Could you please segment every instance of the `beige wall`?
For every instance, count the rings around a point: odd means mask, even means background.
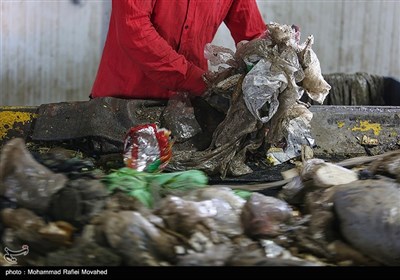
[[[81,0],[78,6],[70,0],[1,0],[1,31],[0,76],[0,105],[38,105],[44,103],[64,101],[87,100],[97,68],[102,49],[106,25],[104,19],[108,22],[109,1]]]

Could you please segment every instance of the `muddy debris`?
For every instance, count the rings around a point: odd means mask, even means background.
[[[242,224],[247,235],[251,237],[273,237],[282,234],[280,227],[290,221],[292,214],[292,208],[285,202],[276,198],[262,195],[254,192],[247,201],[243,208],[241,215]]]
[[[48,254],[48,255],[43,265],[52,266],[87,266],[91,267],[96,266],[116,266],[121,265],[121,258],[109,249],[102,247],[95,243],[83,243],[69,249],[63,250],[59,250]]]
[[[10,200],[18,204],[18,206],[30,209],[40,214],[45,213],[49,206],[52,196],[66,186],[67,179],[65,175],[53,172],[37,162],[26,148],[25,143],[21,138],[16,138],[9,141],[2,149],[0,160],[0,194]]]
[[[154,200],[154,207],[148,207],[126,191],[107,188],[106,171],[68,167],[64,161],[64,168],[57,167],[57,160],[47,161],[42,159],[73,157],[67,162],[82,167],[88,159],[66,152],[56,151],[57,155],[45,155],[49,150],[42,153],[40,162],[32,157],[24,163],[14,157],[8,157],[9,148],[1,150],[1,157],[9,162],[2,167],[22,165],[17,168],[24,169],[23,165],[35,166],[36,170],[47,170],[46,177],[39,181],[32,180],[29,187],[33,189],[40,187],[43,181],[60,174],[64,180],[62,188],[51,194],[45,207],[39,211],[29,203],[21,203],[3,195],[1,202],[2,247],[17,250],[29,245],[29,255],[18,257],[18,264],[37,265],[86,265],[113,266],[117,265],[142,266],[301,266],[398,265],[398,254],[396,214],[399,187],[395,171],[399,153],[393,152],[374,157],[374,160],[354,159],[349,166],[346,161],[338,164],[320,159],[304,158],[304,162],[297,164],[296,171],[287,172],[284,183],[274,182],[280,189],[276,197],[263,195],[260,190],[269,184],[260,184],[255,188],[239,192],[236,185],[212,185],[187,188],[183,183],[172,193],[165,192]],[[0,183],[3,189],[10,181],[9,175],[1,177]],[[15,143],[24,144],[19,140],[14,140],[7,147],[15,147]],[[158,180],[159,189],[170,182]],[[54,171],[50,171],[41,162],[49,164]],[[27,155],[31,154],[28,149],[19,147]],[[14,177],[21,180],[21,185],[27,180],[23,177]]]

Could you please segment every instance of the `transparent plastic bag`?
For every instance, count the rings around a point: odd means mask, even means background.
[[[204,53],[204,57],[209,61],[212,66],[228,65],[229,66],[236,66],[236,63],[234,57],[234,53],[231,49],[219,46],[213,45],[209,43],[205,45]]]
[[[264,123],[268,122],[277,111],[279,104],[278,97],[281,90],[286,87],[288,82],[286,77],[283,72],[271,72],[271,63],[262,58],[244,78],[242,87],[244,99],[247,107],[254,117],[255,117]]]

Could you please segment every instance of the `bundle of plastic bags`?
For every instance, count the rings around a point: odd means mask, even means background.
[[[215,130],[212,143],[206,151],[175,154],[170,166],[178,170],[193,168],[203,170],[209,174],[219,173],[223,177],[228,174],[236,176],[253,172],[246,164],[246,153],[255,151],[262,147],[266,149],[265,154],[267,159],[274,164],[279,164],[300,155],[301,147],[305,145],[313,147],[314,143],[310,133],[310,122],[313,114],[308,110],[308,106],[299,100],[305,92],[313,100],[320,103],[324,101],[331,87],[323,78],[318,58],[312,49],[314,39],[311,34],[304,43],[300,43],[300,32],[297,26],[281,25],[277,23],[270,23],[265,33],[262,37],[240,45],[235,53],[229,49],[209,44],[205,47],[205,57],[219,70],[205,74],[205,80],[209,87],[207,97],[208,101],[217,96],[230,99],[230,105],[225,118]]]

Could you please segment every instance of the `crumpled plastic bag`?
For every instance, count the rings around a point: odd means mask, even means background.
[[[211,65],[216,66],[221,66],[225,64],[228,66],[236,66],[236,62],[234,58],[234,53],[231,49],[219,46],[212,45],[211,43],[207,43],[205,46],[204,53],[204,57],[209,61]]]
[[[118,254],[123,257],[124,264],[128,266],[158,266],[165,260],[173,259],[175,255],[174,249],[179,243],[177,238],[160,229],[155,225],[145,216],[142,213],[134,211],[127,211],[113,212],[109,211],[101,215],[96,226],[96,231],[105,237],[110,247],[114,249]]]
[[[241,215],[242,223],[246,234],[251,237],[271,237],[279,235],[281,232],[281,226],[290,221],[292,214],[292,208],[285,202],[277,198],[266,196],[254,192],[244,206]]]
[[[249,72],[244,79],[242,87],[245,102],[248,108],[253,115],[264,123],[269,121],[278,109],[279,104],[278,97],[281,90],[286,87],[288,81],[283,71],[275,72],[271,71],[271,63],[262,58]]]
[[[197,231],[204,229],[208,236],[214,231],[224,236],[228,236],[232,237],[241,235],[243,231],[240,219],[240,213],[245,201],[234,194],[232,190],[226,188],[216,191],[216,195],[212,195],[215,189],[209,188],[194,190],[183,197],[169,196],[164,199],[155,213],[162,217],[168,227],[173,231],[181,233],[186,236],[189,237]],[[239,204],[241,207],[237,208]]]
[[[165,173],[148,173],[125,167],[115,171],[105,176],[102,180],[107,187],[110,193],[118,190],[123,192],[130,196],[134,197],[140,201],[145,206],[150,208],[154,206],[158,200],[167,195],[178,195],[192,189],[202,188],[207,186],[208,178],[204,173],[198,170],[189,170],[181,172]]]
[[[167,128],[171,131],[171,135],[176,143],[184,142],[190,138],[201,132],[201,128],[195,117],[194,113],[194,109],[191,104],[190,100],[187,93],[180,92],[174,96],[169,99],[167,106],[164,111],[162,115],[162,125]]]
[[[251,173],[252,171],[245,163],[246,152],[256,150],[262,143],[262,134],[257,133],[259,127],[257,121],[248,110],[243,99],[241,87],[238,86],[232,97],[231,105],[224,120],[218,126],[214,132],[212,141],[209,148],[203,151],[179,151],[175,152],[167,169],[177,171],[192,169],[202,170],[209,175],[220,174],[223,178],[228,174],[235,176]],[[250,136],[254,132],[256,134]]]
[[[315,53],[311,48],[314,41],[313,35],[310,35],[307,40],[305,44],[304,49],[300,52],[299,57],[300,62],[304,70],[304,78],[302,82],[302,87],[304,88],[311,99],[321,104],[322,104],[328,94],[331,87],[325,80],[321,74],[321,70],[320,63]]]
[[[67,182],[67,178],[64,174],[54,173],[46,167],[38,163],[32,156],[25,146],[25,141],[21,138],[14,138],[5,144],[1,150],[0,161],[0,194],[15,202],[20,206],[34,211],[39,214],[45,213],[49,206],[53,195],[62,189]]]

